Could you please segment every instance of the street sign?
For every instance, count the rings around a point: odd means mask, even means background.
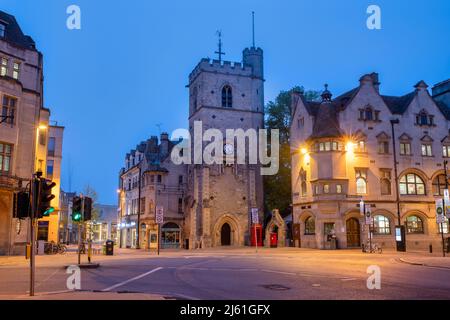
[[[359,205],[360,211],[361,216],[364,216],[364,211],[365,205],[363,200],[361,200]]]
[[[436,201],[436,221],[439,225],[440,224],[445,222],[445,218],[443,204],[443,199],[439,199],[437,200]]]
[[[252,208],[251,211],[252,219],[252,223],[255,224],[259,224],[259,219],[258,208]]]
[[[365,223],[368,225],[372,225],[373,223],[371,212],[371,210],[370,205],[368,206],[366,206],[365,211]]]
[[[449,189],[444,189],[444,197],[445,203],[449,203],[450,201],[449,193]]]
[[[164,220],[164,213],[163,206],[156,206],[156,215],[155,220],[157,224],[163,224]]]

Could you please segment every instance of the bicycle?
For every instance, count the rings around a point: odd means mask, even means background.
[[[372,243],[372,245],[371,246],[369,242],[367,243],[362,245],[363,247],[363,252],[374,253],[382,254],[382,247],[380,246],[376,243]]]

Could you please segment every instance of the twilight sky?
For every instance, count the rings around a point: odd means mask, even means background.
[[[308,89],[322,89],[327,82],[335,96],[356,86],[361,75],[374,71],[380,73],[381,93],[391,95],[400,95],[412,91],[414,84],[423,78],[430,86],[450,77],[450,1],[446,0],[341,0],[245,0],[211,1],[189,0],[136,0],[120,1],[98,0],[0,0],[0,9],[16,16],[25,34],[31,35],[44,55],[45,71],[45,105],[52,109],[51,119],[66,127],[63,148],[62,189],[81,192],[87,183],[98,191],[100,203],[116,204],[119,169],[123,166],[125,154],[139,142],[159,133],[157,124],[161,124],[161,130],[171,133],[175,128],[187,128],[188,102],[188,91],[185,87],[190,72],[202,57],[214,58],[217,40],[215,31],[222,29],[226,60],[241,61],[241,50],[251,45],[251,11],[256,11],[256,43],[265,50],[266,101],[272,100],[280,90],[286,90],[298,84]],[[66,8],[72,4],[80,5],[82,16],[82,30],[71,30],[66,29]],[[372,4],[380,5],[382,14],[382,30],[369,30],[366,26],[366,8]]]

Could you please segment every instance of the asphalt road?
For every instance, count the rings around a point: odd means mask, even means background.
[[[210,299],[219,300],[252,299],[260,300],[289,299],[301,300],[314,299],[450,299],[450,269],[429,267],[406,264],[399,261],[396,253],[364,254],[358,251],[317,251],[261,250],[257,253],[247,248],[200,252],[181,251],[177,252],[163,252],[159,257],[153,253],[143,252],[113,257],[99,257],[101,265],[98,269],[81,269],[81,290],[92,291],[107,291],[123,293],[144,293],[159,294],[180,299]],[[49,257],[45,263],[38,263],[36,278],[36,292],[54,292],[67,290],[66,281],[69,276],[63,266],[68,263],[59,259],[52,265]],[[28,288],[29,273],[27,265],[23,264],[0,266],[0,300],[2,295],[25,295]],[[378,266],[380,271],[381,289],[367,289],[367,280],[370,275],[367,271],[369,266]]]

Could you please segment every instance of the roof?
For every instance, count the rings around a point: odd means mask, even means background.
[[[403,114],[406,110],[414,98],[416,94],[416,90],[412,92],[403,96],[397,97],[399,96],[387,96],[381,95],[382,99],[393,114]]]
[[[11,15],[5,12],[0,10],[0,23],[5,24],[5,36],[1,39],[11,43],[15,45],[31,50],[36,50],[34,40],[30,36],[24,35],[21,29],[14,16]]]
[[[312,134],[310,138],[336,137],[342,136],[337,116],[336,104],[331,101],[324,101],[318,106],[316,115],[314,119],[313,130]]]

